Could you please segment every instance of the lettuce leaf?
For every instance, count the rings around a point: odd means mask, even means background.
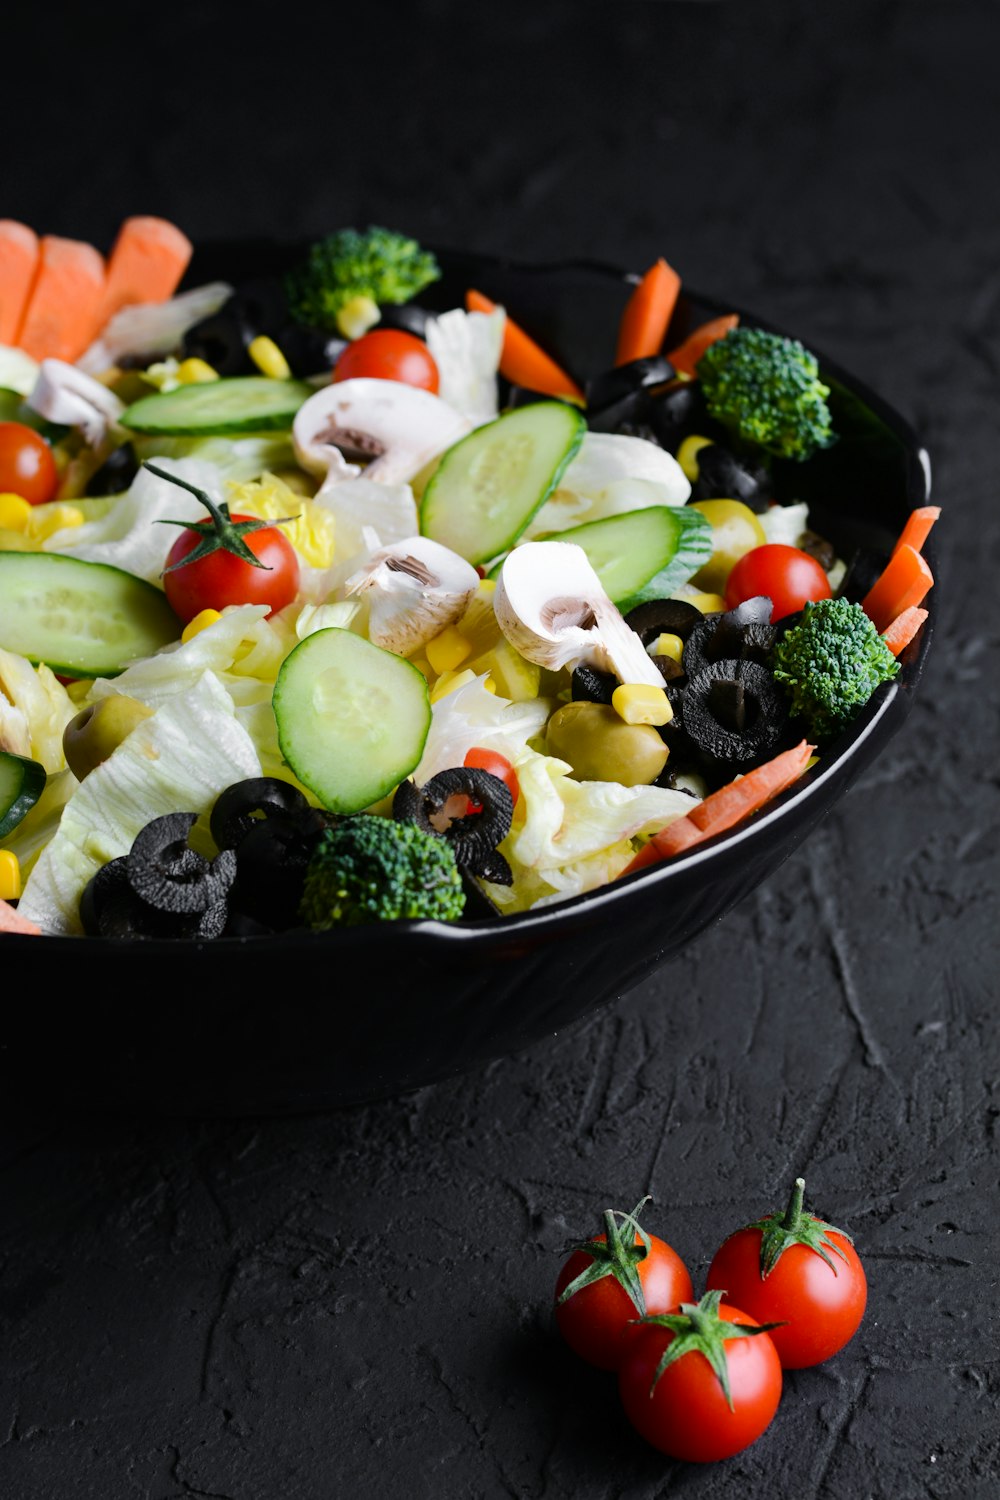
[[[456,308],[429,320],[426,331],[427,345],[437,365],[440,379],[439,396],[474,425],[480,425],[495,418],[498,413],[497,373],[499,366],[506,316],[502,307],[488,314]]]

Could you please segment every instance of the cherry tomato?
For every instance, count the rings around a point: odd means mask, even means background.
[[[744,554],[734,565],[727,581],[725,593],[727,608],[732,609],[749,598],[761,595],[769,596],[773,602],[772,621],[776,621],[801,609],[805,603],[831,597],[831,590],[825,572],[817,561],[807,553],[789,545],[773,543],[758,547]]]
[[[624,1351],[624,1335],[640,1314],[666,1312],[694,1295],[691,1279],[683,1261],[665,1241],[648,1234],[649,1251],[638,1258],[635,1253],[644,1249],[638,1227],[629,1233],[629,1223],[634,1223],[635,1215],[614,1214],[609,1232],[596,1234],[586,1243],[600,1248],[613,1260],[619,1251],[635,1263],[645,1309],[636,1305],[619,1276],[611,1268],[576,1291],[565,1301],[558,1300],[571,1283],[598,1262],[599,1268],[606,1263],[600,1254],[592,1254],[582,1247],[574,1251],[563,1265],[556,1283],[556,1320],[564,1339],[579,1356],[602,1369],[616,1369]],[[624,1228],[617,1223],[618,1218],[624,1221]]]
[[[400,330],[375,329],[349,344],[337,360],[332,377],[334,382],[359,377],[365,377],[397,381],[415,386],[436,394],[439,388],[439,372],[435,361],[423,341],[414,335]]]
[[[164,573],[163,582],[168,602],[182,621],[187,623],[204,609],[222,610],[229,605],[265,604],[272,614],[292,602],[298,591],[300,570],[297,555],[290,542],[276,526],[246,533],[243,539],[251,551],[265,566],[258,568],[221,548],[194,562]],[[167,560],[168,569],[186,557],[204,539],[196,530],[184,529],[171,548]],[[233,522],[247,522],[256,519],[246,515],[232,515]]]
[[[515,769],[509,760],[498,752],[478,747],[469,750],[463,763],[465,767],[480,769],[496,777],[506,785],[511,794],[515,807],[519,797],[519,782]],[[470,800],[469,811],[482,811],[482,807]]]
[[[722,1340],[732,1402],[730,1407],[720,1378],[704,1353],[695,1348],[681,1355],[656,1378],[659,1363],[675,1338],[685,1336],[655,1322],[639,1324],[628,1337],[619,1370],[619,1389],[624,1409],[631,1423],[652,1445],[674,1458],[703,1463],[728,1458],[749,1446],[767,1429],[778,1407],[782,1385],[781,1365],[768,1332]],[[717,1317],[727,1323],[757,1328],[756,1321],[731,1304],[719,1304]],[[704,1310],[707,1298],[698,1306]]]
[[[710,1264],[707,1287],[721,1289],[760,1321],[782,1321],[786,1326],[774,1330],[771,1336],[784,1368],[803,1368],[818,1364],[840,1350],[856,1332],[862,1320],[867,1302],[867,1282],[861,1262],[847,1235],[802,1210],[802,1188],[799,1179],[784,1217],[776,1214],[736,1232],[723,1243]],[[766,1234],[775,1237],[776,1260],[766,1274],[762,1276],[762,1240]]]
[[[17,422],[0,422],[0,493],[15,493],[33,505],[47,503],[54,498],[58,485],[58,472],[50,447],[40,435],[25,425]]]

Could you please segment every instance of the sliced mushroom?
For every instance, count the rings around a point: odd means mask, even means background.
[[[462,616],[480,581],[475,569],[455,552],[428,538],[416,536],[374,552],[362,569],[346,580],[346,594],[368,594],[370,602],[369,637],[374,644],[400,655],[409,655]]]
[[[46,358],[41,363],[37,380],[27,402],[31,408],[50,421],[79,429],[88,445],[96,448],[101,444],[124,409],[122,401],[109,389],[73,365],[54,358]]]
[[[647,654],[640,638],[627,624],[605,592],[583,549],[575,544],[558,542],[531,542],[515,548],[505,560],[493,599],[498,625],[513,646],[529,660],[553,670],[581,664],[612,673],[623,683],[663,687],[660,671]]]
[[[361,472],[358,460],[367,463],[364,477],[388,484],[408,483],[420,470],[470,431],[471,423],[432,393],[397,381],[357,378],[337,382],[321,390],[302,405],[294,421],[293,436],[298,461],[311,472],[323,476],[353,477]]]

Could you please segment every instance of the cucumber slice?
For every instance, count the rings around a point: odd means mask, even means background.
[[[315,391],[303,382],[255,377],[238,377],[180,386],[169,392],[144,397],[127,408],[120,418],[121,424],[133,431],[156,434],[193,436],[211,434],[219,435],[289,429],[298,410]]]
[[[38,800],[46,784],[46,772],[40,764],[30,759],[8,752],[0,751],[0,838],[4,838],[17,826]]]
[[[485,563],[510,548],[551,493],[582,442],[587,427],[581,412],[562,402],[539,402],[510,412],[471,433],[447,451],[427,487],[421,506],[421,532],[445,545],[474,564]]]
[[[134,658],[147,656],[180,637],[180,624],[162,592],[151,584],[111,565],[86,561],[59,553],[0,552],[0,647],[49,666],[56,673],[76,677],[116,676]]]
[[[406,778],[420,762],[431,721],[431,710],[426,680],[409,662],[342,628],[327,628],[310,635],[289,654],[279,671],[272,700],[281,752],[298,779],[318,797],[325,808],[338,813],[355,813],[374,804]]]
[[[553,534],[550,539],[577,544],[583,548],[610,598],[624,614],[641,602],[669,597],[707,561],[712,552],[712,529],[700,512],[687,507],[655,506],[584,524]]]

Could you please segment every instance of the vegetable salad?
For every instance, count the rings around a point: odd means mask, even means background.
[[[547,906],[683,851],[741,821],[794,781],[867,701],[922,623],[930,574],[920,550],[937,510],[916,511],[884,574],[860,600],[829,544],[809,530],[807,507],[773,501],[773,459],[803,461],[837,439],[816,361],[800,344],[719,318],[668,348],[679,277],[661,260],[638,282],[624,307],[614,365],[581,383],[483,292],[470,287],[464,306],[432,314],[418,300],[440,274],[432,253],[383,228],[328,235],[284,279],[177,291],[191,248],[174,225],[137,218],[125,223],[110,255],[0,220],[0,930],[126,938],[247,936],[405,918],[480,919]]]

